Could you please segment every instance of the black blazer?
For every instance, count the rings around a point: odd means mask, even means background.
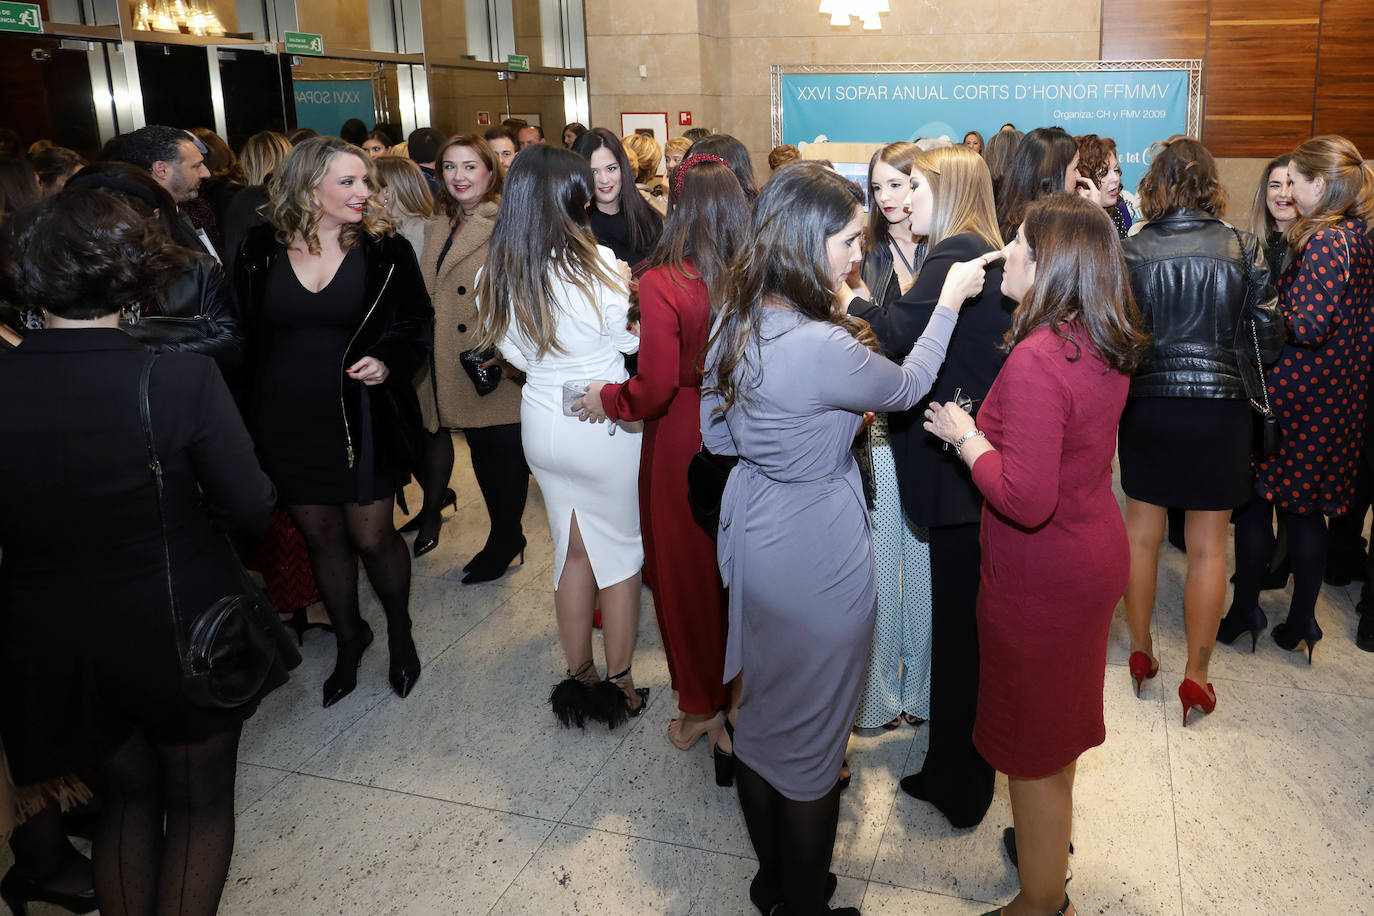
[[[359,449],[353,462],[379,471],[413,471],[423,446],[424,432],[418,399],[411,381],[432,352],[434,310],[410,242],[398,235],[377,237],[365,236],[361,244],[365,260],[365,316],[345,354],[345,365],[369,355],[385,363],[389,371],[387,381],[373,387],[354,382],[343,386],[345,422],[349,439]],[[256,389],[263,331],[263,303],[268,272],[275,261],[287,251],[271,225],[260,225],[248,230],[235,260],[235,290],[242,319],[248,330],[248,365],[245,401],[249,417],[256,397],[271,397],[271,393]],[[363,411],[369,412],[373,435],[370,441],[362,441]]]
[[[1002,271],[1000,266],[987,269],[982,295],[964,305],[947,349],[945,361],[930,394],[909,411],[889,414],[889,432],[903,510],[914,523],[923,527],[977,523],[983,502],[967,468],[941,440],[922,429],[922,414],[928,401],[951,401],[956,389],[982,403],[1007,355],[1001,346],[1016,304],[1000,294]],[[870,323],[886,355],[895,360],[903,359],[925,329],[938,300],[948,269],[955,263],[969,260],[996,249],[976,234],[968,233],[945,239],[931,249],[911,289],[893,303],[882,309],[861,298],[851,302],[849,313]]]

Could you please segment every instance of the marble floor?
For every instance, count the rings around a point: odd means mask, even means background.
[[[441,547],[415,563],[413,616],[425,673],[404,702],[389,691],[383,639],[363,660],[358,690],[331,709],[320,708],[320,685],[333,663],[332,638],[317,631],[306,634],[303,665],[246,726],[240,755],[237,847],[221,910],[234,916],[281,914],[676,914],[736,916],[753,912],[746,893],[755,865],[734,792],[714,787],[704,742],[685,754],[669,744],[663,732],[675,708],[648,590],[644,592],[635,679],[653,690],[648,711],[624,728],[571,731],[557,727],[544,701],[563,669],[551,608],[551,544],[536,488],[528,505],[526,562],[495,583],[463,587],[460,568],[486,535],[481,504],[460,442],[455,483],[461,502],[444,526]],[[1374,911],[1374,657],[1354,647],[1356,588],[1325,587],[1317,614],[1326,634],[1311,666],[1262,637],[1256,655],[1220,646],[1212,671],[1219,710],[1182,726],[1176,691],[1183,665],[1182,556],[1165,546],[1155,630],[1162,672],[1134,697],[1126,666],[1128,643],[1121,609],[1112,631],[1105,695],[1108,742],[1079,761],[1071,892],[1081,914],[1348,914]],[[857,733],[852,743],[853,784],[845,794],[832,869],[840,876],[835,905],[860,905],[865,916],[981,913],[1014,895],[1018,881],[999,844],[1011,813],[1003,778],[985,822],[974,830],[954,830],[928,806],[899,792],[898,779],[918,768],[926,747],[925,728]],[[1263,600],[1271,621],[1283,617],[1287,594],[1268,591]],[[364,609],[380,634],[383,620],[374,599]]]

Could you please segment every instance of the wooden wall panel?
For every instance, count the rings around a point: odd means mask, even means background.
[[[1291,148],[1311,135],[1313,101],[1317,72],[1317,48],[1321,25],[1321,0],[1213,0],[1210,11],[1206,65],[1203,140],[1215,155],[1231,157],[1272,156]]]
[[[1207,38],[1208,0],[1102,0],[1102,23],[1101,60],[1201,59],[1205,55]]]
[[[1314,134],[1337,133],[1350,138],[1366,157],[1374,157],[1374,72],[1371,67],[1374,56],[1374,4],[1367,0],[1326,0],[1323,4],[1313,130]]]

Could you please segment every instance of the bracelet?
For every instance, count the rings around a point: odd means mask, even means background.
[[[984,431],[976,428],[962,435],[952,443],[956,456],[961,458],[961,449],[969,440],[978,437],[985,437]]]

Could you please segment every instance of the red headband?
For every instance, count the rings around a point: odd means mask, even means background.
[[[722,164],[729,168],[729,163],[721,157],[710,154],[697,154],[689,157],[681,163],[676,172],[674,179],[673,197],[675,199],[681,195],[684,178],[689,168],[694,165],[704,162],[714,162]]]

